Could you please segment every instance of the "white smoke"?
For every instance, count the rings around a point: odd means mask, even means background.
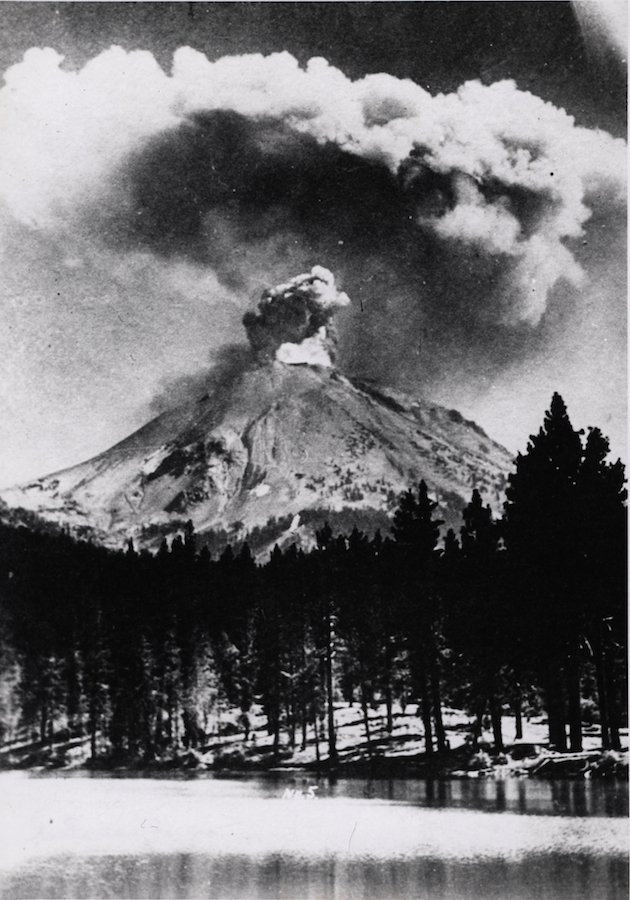
[[[465,83],[456,93],[433,96],[413,82],[378,73],[353,81],[322,59],[312,59],[304,69],[289,53],[227,57],[212,63],[198,51],[183,47],[175,53],[171,74],[164,73],[150,53],[112,47],[75,72],[62,69],[63,58],[52,49],[32,49],[6,73],[0,101],[3,135],[0,147],[0,199],[19,222],[35,229],[73,233],[85,218],[105,207],[123,210],[131,204],[120,166],[149,139],[211,110],[233,111],[254,120],[272,119],[295,132],[388,167],[417,201],[416,220],[419,230],[429,231],[441,240],[505,262],[507,304],[501,313],[505,321],[537,323],[545,311],[549,291],[562,279],[577,284],[585,277],[572,247],[594,209],[604,202],[622,206],[625,201],[625,142],[600,131],[578,127],[570,115],[506,80],[487,87],[478,82]],[[443,188],[425,191],[426,174],[443,179]]]
[[[280,345],[275,354],[276,360],[287,365],[306,365],[326,367],[332,367],[333,363],[328,349],[326,345],[326,330],[323,326],[316,334],[298,343],[287,342]]]
[[[597,58],[605,58],[607,50],[612,47],[620,59],[624,61],[627,56],[628,46],[628,7],[627,0],[573,0],[572,4],[579,22],[589,53]]]
[[[258,305],[258,313],[248,312],[243,319],[252,348],[260,361],[276,360],[290,365],[307,364],[329,367],[333,365],[336,337],[332,324],[333,314],[350,304],[349,296],[337,288],[333,274],[322,266],[314,266],[310,272],[299,275],[287,282],[265,291]]]

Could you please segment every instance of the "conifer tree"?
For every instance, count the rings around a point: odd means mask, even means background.
[[[376,595],[377,586],[374,576],[374,560],[371,543],[366,536],[354,528],[347,541],[347,547],[342,555],[340,571],[339,626],[340,637],[345,645],[345,652],[349,659],[349,666],[359,687],[368,754],[372,757],[372,746],[369,719],[369,706],[373,703],[375,687],[378,683],[386,637],[380,629],[380,618]]]
[[[330,769],[337,765],[338,760],[334,711],[335,694],[334,661],[336,655],[337,635],[337,611],[336,580],[338,572],[338,562],[337,557],[341,542],[334,542],[330,526],[326,522],[324,527],[316,532],[317,548],[312,552],[315,598],[313,609],[314,615],[312,621],[314,635],[319,651],[326,696],[326,714],[328,741],[328,759]]]
[[[605,463],[609,445],[598,429],[592,429],[583,447],[581,433],[573,429],[563,400],[556,392],[538,435],[531,436],[526,453],[519,455],[506,492],[504,534],[509,555],[512,585],[519,598],[519,633],[536,665],[545,689],[551,743],[559,749],[566,749],[566,722],[568,717],[572,750],[580,750],[582,745],[580,697],[582,669],[587,639],[595,647],[600,702],[604,719],[602,733],[604,746],[610,741],[607,696],[602,622],[606,620],[607,597],[625,596],[625,499],[623,465]],[[619,621],[619,606],[611,618]]]
[[[470,694],[477,718],[475,736],[479,736],[485,705],[489,705],[496,752],[503,752],[503,746],[501,706],[503,701],[503,682],[507,645],[510,638],[509,618],[506,607],[506,598],[501,586],[499,550],[499,532],[489,506],[484,506],[480,492],[474,488],[471,500],[463,513],[464,524],[461,530],[461,546],[456,595],[450,611],[450,637],[463,654],[470,672]]]
[[[283,631],[281,604],[282,583],[284,566],[282,552],[276,544],[271,554],[270,560],[264,570],[260,605],[256,630],[257,652],[257,664],[263,709],[267,718],[269,732],[273,737],[273,754],[276,759],[279,753],[282,710],[282,679],[283,661],[282,657]]]
[[[627,540],[626,492],[624,467],[620,461],[608,463],[609,443],[598,428],[590,428],[586,439],[579,481],[580,520],[578,572],[583,595],[582,605],[586,645],[594,655],[603,746],[620,750],[619,728],[626,698],[627,622],[626,618],[627,574],[626,556]]]
[[[442,521],[432,517],[439,504],[429,498],[426,482],[421,481],[416,492],[411,489],[404,493],[394,516],[392,531],[400,552],[401,576],[401,600],[400,611],[409,627],[410,659],[421,700],[421,712],[425,734],[426,753],[433,753],[433,735],[432,712],[438,751],[447,749],[442,719],[440,677],[437,635],[439,620],[439,602],[436,579],[437,547]]]

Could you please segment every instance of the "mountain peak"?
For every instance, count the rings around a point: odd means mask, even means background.
[[[256,553],[266,552],[275,542],[311,545],[317,528],[325,524],[387,529],[401,492],[423,478],[437,501],[441,517],[450,527],[459,527],[461,513],[475,487],[497,513],[501,508],[506,474],[512,462],[508,453],[460,414],[378,385],[348,379],[334,367],[335,342],[333,315],[351,302],[328,269],[318,266],[264,292],[256,311],[243,317],[254,357],[209,385],[204,395],[162,413],[111,449],[81,464],[2,492],[0,501],[115,547],[132,538],[138,547],[156,547],[164,535],[176,533],[190,520],[203,541],[220,532],[233,541],[256,537]]]
[[[23,509],[111,546],[122,546],[130,536],[137,547],[156,547],[164,535],[176,533],[191,519],[200,538],[221,532],[234,543],[247,537],[259,557],[277,543],[311,546],[316,529],[328,522],[334,527],[386,530],[402,491],[423,478],[439,505],[439,516],[456,529],[474,487],[497,513],[502,507],[504,482],[511,465],[511,455],[458,413],[385,388],[349,380],[334,368],[316,363],[288,364],[272,357],[264,364],[243,369],[196,400],[161,414],[122,442],[83,464],[2,492],[2,498],[10,507]]]

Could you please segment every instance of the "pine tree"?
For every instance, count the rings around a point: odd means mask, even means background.
[[[339,578],[339,636],[345,646],[345,651],[348,661],[346,669],[352,673],[354,683],[358,684],[368,751],[368,755],[372,757],[372,745],[369,721],[369,707],[373,703],[375,687],[378,683],[386,637],[382,632],[376,592],[377,586],[374,575],[375,566],[372,546],[367,536],[354,528],[347,541],[347,547],[341,555]]]
[[[438,750],[443,752],[447,747],[442,719],[438,633],[440,612],[436,578],[438,554],[437,549],[442,521],[432,517],[439,504],[429,498],[426,482],[421,481],[416,494],[412,489],[404,493],[394,516],[392,531],[399,549],[401,572],[401,594],[400,613],[407,623],[411,663],[421,700],[421,713],[425,735],[426,753],[433,753],[433,719]]]
[[[467,660],[470,670],[470,689],[477,719],[475,734],[478,738],[485,706],[489,705],[496,752],[503,752],[502,721],[503,683],[507,661],[506,652],[510,637],[509,618],[507,614],[505,593],[502,584],[499,548],[499,531],[489,506],[484,506],[480,492],[474,488],[471,500],[463,513],[464,524],[461,530],[461,544],[457,589],[449,616],[452,639]]]
[[[579,502],[583,514],[579,538],[579,576],[583,594],[582,604],[586,645],[594,653],[603,747],[620,748],[619,730],[626,697],[627,624],[626,617],[627,578],[626,554],[627,542],[626,492],[624,467],[618,459],[615,463],[608,463],[609,443],[598,428],[590,428],[587,436],[579,481]]]
[[[281,602],[283,575],[284,569],[282,552],[276,544],[272,552],[269,563],[264,567],[261,589],[261,599],[256,626],[256,649],[257,667],[263,709],[267,718],[269,732],[273,737],[273,755],[276,759],[279,754],[282,711],[283,629]]]
[[[375,590],[375,607],[374,614],[382,645],[382,659],[379,682],[386,703],[386,728],[389,735],[393,733],[393,699],[399,699],[404,703],[403,697],[407,694],[407,686],[408,668],[404,645],[405,629],[400,612],[398,583],[399,575],[398,549],[394,541],[388,538],[384,540],[377,531],[372,542],[371,549],[373,558],[372,569],[373,573],[372,577]]]
[[[314,635],[319,648],[323,678],[325,686],[327,731],[328,737],[328,763],[331,770],[336,767],[338,760],[334,712],[335,694],[334,662],[336,654],[337,637],[336,633],[338,616],[337,605],[338,550],[340,542],[334,542],[330,526],[326,522],[324,527],[316,533],[317,547],[312,556],[314,571],[314,587],[316,592],[312,623]]]
[[[599,671],[598,686],[604,718],[602,733],[604,746],[610,739],[607,712],[606,674],[602,662],[603,645],[601,624],[607,617],[608,597],[625,595],[625,499],[623,465],[605,463],[609,445],[598,429],[592,429],[583,447],[581,433],[573,429],[563,399],[555,393],[539,433],[531,437],[525,454],[518,454],[515,473],[509,478],[504,526],[513,588],[519,599],[519,632],[538,669],[546,694],[550,741],[559,749],[566,749],[566,722],[568,717],[572,750],[581,749],[581,674],[586,642],[593,643]],[[623,602],[610,615],[618,623]]]

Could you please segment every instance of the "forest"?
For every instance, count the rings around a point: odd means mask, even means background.
[[[509,711],[518,726],[525,708],[546,711],[550,747],[581,751],[585,718],[600,722],[602,748],[620,749],[620,728],[627,726],[626,495],[623,464],[608,462],[609,443],[598,428],[574,431],[562,398],[555,393],[539,433],[533,435],[509,477],[503,516],[496,520],[476,489],[464,511],[460,531],[442,534],[436,507],[423,481],[400,496],[389,534],[334,534],[328,525],[318,531],[314,549],[275,548],[266,563],[257,564],[247,544],[226,548],[217,559],[199,543],[191,525],[153,554],[133,547],[115,552],[55,529],[0,522],[0,743],[26,738],[52,744],[61,734],[86,736],[93,763],[146,762],[205,744],[210,721],[224,710],[237,709],[245,741],[249,736],[249,713],[255,703],[263,709],[275,759],[285,747],[303,746],[313,731],[324,738],[327,766],[337,764],[335,703],[355,703],[363,715],[368,751],[370,746],[369,708],[383,703],[391,731],[394,704],[418,704],[428,755],[447,751],[443,708],[460,708],[473,717],[479,734],[483,717],[490,716],[495,750],[503,750],[502,717]]]

